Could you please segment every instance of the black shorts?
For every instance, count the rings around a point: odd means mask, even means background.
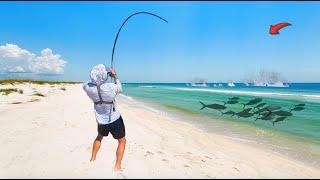
[[[109,124],[104,125],[100,124],[98,124],[98,132],[99,134],[104,136],[108,136],[109,132],[111,133],[114,139],[120,139],[124,137],[125,135],[125,128],[123,120],[121,116],[120,117],[120,118],[113,122]]]

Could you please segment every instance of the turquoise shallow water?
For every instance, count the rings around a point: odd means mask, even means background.
[[[124,91],[126,95],[146,100],[176,111],[186,115],[189,114],[198,117],[206,117],[207,121],[201,122],[203,127],[207,128],[207,130],[219,131],[222,129],[236,137],[258,141],[267,145],[273,145],[286,154],[294,155],[299,159],[305,159],[309,160],[314,164],[320,164],[320,84],[312,83],[294,83],[288,88],[254,87],[249,87],[238,84],[234,87],[229,87],[223,84],[223,87],[213,87],[213,84],[208,84],[210,87],[191,87],[183,83],[159,83],[157,84],[129,83],[123,85]],[[202,106],[199,101],[209,104],[216,103],[221,104],[229,98],[235,96],[241,98],[238,104],[227,105],[228,109],[237,112],[243,110],[243,105],[239,103],[245,103],[256,97],[261,97],[266,104],[282,106],[282,110],[289,110],[292,105],[302,103],[306,104],[304,111],[293,111],[293,115],[282,122],[277,123],[273,126],[271,121],[255,120],[255,118],[240,118],[223,115],[219,111],[207,108],[200,110]]]

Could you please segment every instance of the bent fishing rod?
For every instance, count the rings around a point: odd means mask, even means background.
[[[113,68],[114,56],[115,49],[116,45],[120,32],[121,31],[123,27],[129,19],[136,15],[141,14],[143,14],[150,15],[159,19],[167,23],[168,23],[168,21],[161,17],[155,14],[147,12],[137,12],[127,17],[125,21],[124,21],[118,31],[114,41],[112,52],[111,61],[111,66],[109,67]]]

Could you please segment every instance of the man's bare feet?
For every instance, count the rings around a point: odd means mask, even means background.
[[[115,166],[114,169],[114,171],[119,172],[117,171],[122,171],[122,170],[121,166]]]

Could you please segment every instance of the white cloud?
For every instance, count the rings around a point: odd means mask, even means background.
[[[14,73],[18,72],[23,73],[21,72],[26,72],[21,66],[17,66],[15,67],[9,68],[8,67],[7,72]]]
[[[12,72],[10,73],[19,72],[27,72],[39,74],[64,74],[64,68],[67,62],[61,58],[60,54],[53,54],[52,50],[48,48],[42,50],[40,55],[37,55],[19,47],[19,46],[12,44],[8,44],[0,46],[0,72]]]

